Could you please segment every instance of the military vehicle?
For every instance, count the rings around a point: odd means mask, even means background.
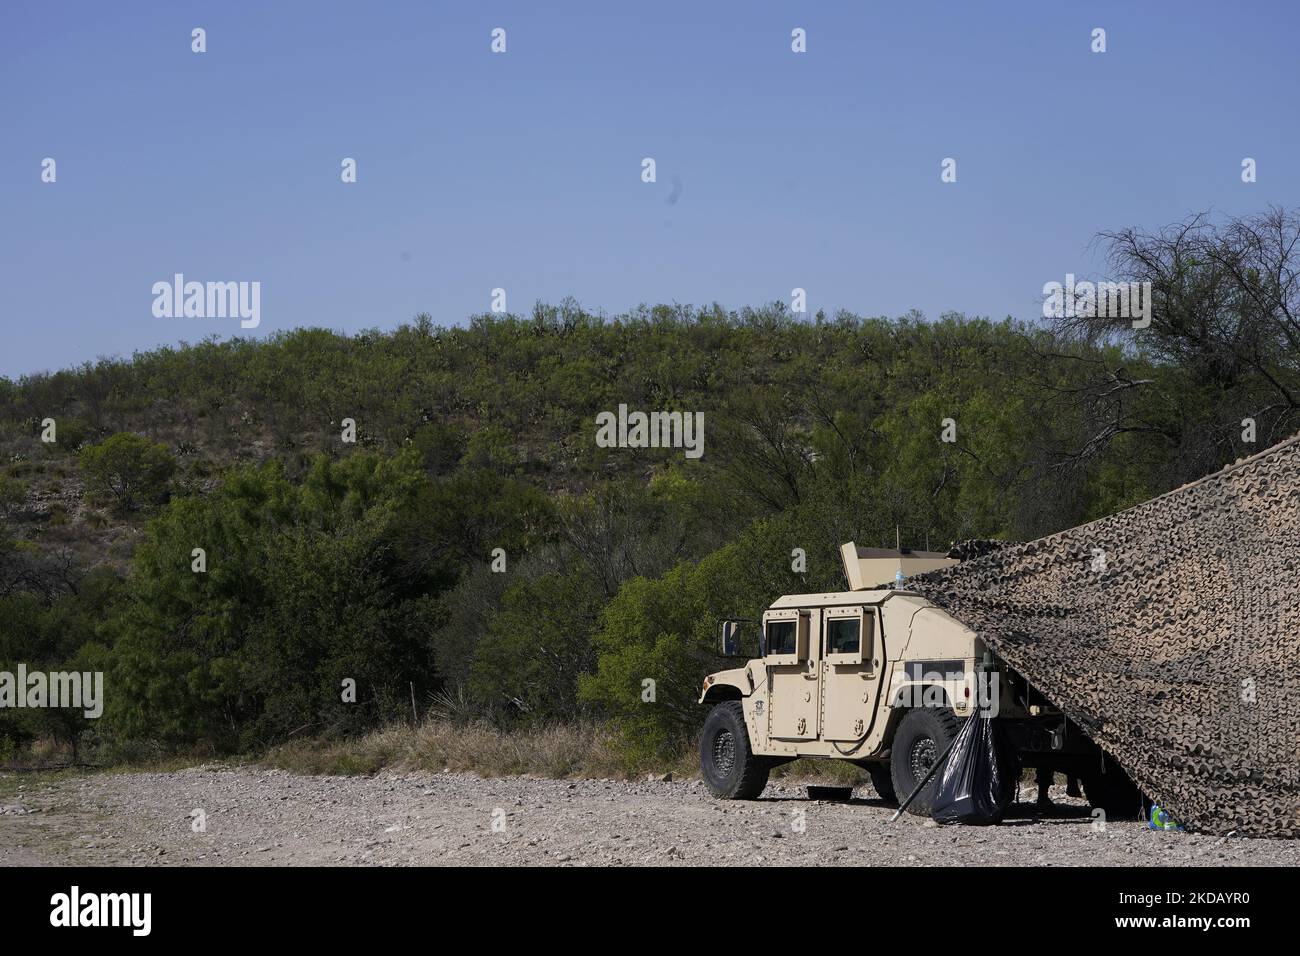
[[[723,620],[719,650],[725,657],[742,657],[745,643],[757,644],[757,656],[739,667],[706,676],[700,702],[714,705],[706,719],[700,742],[702,776],[713,794],[724,799],[754,799],[763,791],[772,768],[802,756],[849,761],[867,771],[880,798],[893,805],[911,795],[951,742],[962,720],[980,711],[997,718],[1012,772],[1034,766],[1079,777],[1091,804],[1104,809],[1109,817],[1141,813],[1141,796],[1123,770],[1031,685],[983,644],[975,632],[920,594],[906,589],[906,578],[954,565],[958,560],[943,553],[859,548],[851,541],[840,548],[848,590],[831,593],[786,595],[771,603],[759,621]],[[925,816],[931,812],[936,781],[932,778],[907,807],[909,812]]]

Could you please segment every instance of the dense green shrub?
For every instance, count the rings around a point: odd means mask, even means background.
[[[100,443],[84,448],[79,454],[79,465],[90,492],[112,502],[121,512],[131,512],[146,504],[156,504],[165,498],[176,464],[166,446],[133,433],[122,432],[111,436]]]

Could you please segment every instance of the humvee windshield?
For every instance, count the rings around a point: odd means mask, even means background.
[[[771,655],[794,655],[797,651],[796,621],[791,620],[771,621],[767,622],[766,641],[766,654]]]
[[[859,651],[860,637],[860,619],[856,617],[830,619],[828,623],[827,638],[827,652],[831,654],[855,654]]]

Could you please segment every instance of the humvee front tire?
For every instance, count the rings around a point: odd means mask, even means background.
[[[700,741],[700,760],[702,777],[712,793],[721,799],[756,799],[766,786],[772,764],[768,759],[756,756],[752,752],[746,728],[742,703],[738,701],[726,701],[716,705],[706,718]]]
[[[906,712],[896,732],[891,749],[890,768],[893,787],[899,801],[906,800],[937,759],[941,756],[958,731],[957,719],[949,710],[937,708],[920,708]],[[931,816],[938,774],[936,774],[917,795],[906,811],[919,816]]]

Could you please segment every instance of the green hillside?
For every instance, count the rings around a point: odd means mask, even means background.
[[[0,669],[104,671],[106,708],[99,721],[54,709],[0,711],[0,757],[17,757],[42,740],[91,759],[137,758],[169,752],[258,753],[289,740],[347,737],[429,711],[507,728],[578,721],[607,723],[630,765],[672,752],[703,717],[695,701],[719,617],[755,615],[778,593],[839,586],[839,542],[941,548],[966,537],[1029,538],[1111,513],[1259,449],[1297,429],[1296,352],[1275,324],[1282,312],[1248,304],[1249,277],[1225,298],[1223,280],[1184,265],[1158,288],[1158,322],[1141,334],[1100,323],[1054,324],[945,317],[792,316],[779,305],[733,312],[662,305],[607,319],[568,304],[441,328],[426,315],[389,333],[340,334],[307,328],[260,340],[205,341],[0,384]],[[677,448],[600,447],[597,415],[625,411],[702,413],[702,455]]]

